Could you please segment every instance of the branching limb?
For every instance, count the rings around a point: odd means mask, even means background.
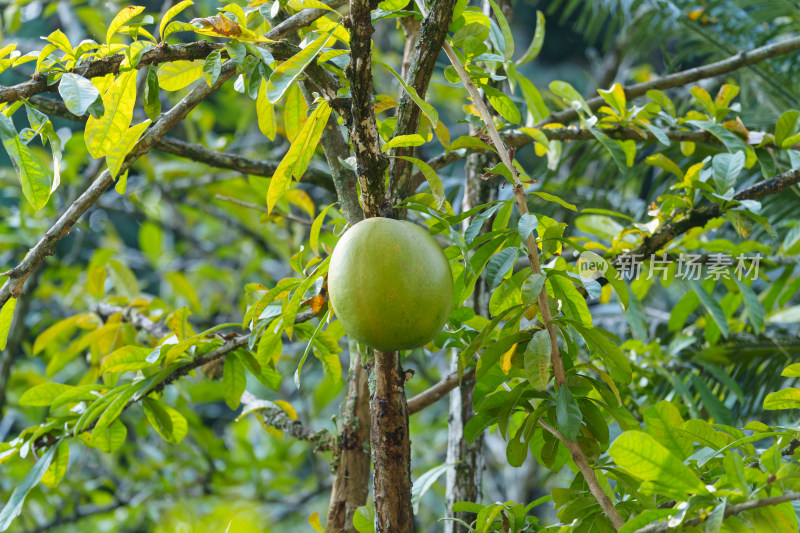
[[[800,500],[800,492],[791,492],[780,496],[764,498],[748,501],[737,505],[727,506],[724,514],[724,518],[760,508],[771,506],[779,505],[783,503]],[[636,530],[635,533],[658,533],[672,529],[669,522],[659,522]],[[680,528],[684,528],[698,525],[704,522],[711,514],[706,515],[690,519],[680,524]]]
[[[305,441],[314,444],[314,451],[327,451],[332,448],[333,438],[328,430],[313,430],[304,426],[299,420],[292,419],[284,410],[277,406],[262,406],[254,413],[264,425],[280,430],[295,439]],[[259,401],[257,397],[246,391],[242,397],[242,403],[247,409],[247,405]]]
[[[59,219],[45,234],[42,238],[29,252],[20,264],[1,275],[9,278],[0,289],[0,308],[12,297],[18,296],[21,292],[24,281],[45,257],[52,254],[56,243],[68,233],[80,217],[99,199],[102,194],[114,181],[115,177],[106,169],[78,199],[74,201]],[[145,132],[121,165],[120,173],[124,173],[133,163],[153,147],[168,131],[182,120],[204,99],[217,89],[235,73],[236,64],[230,60],[224,65],[216,83],[210,87],[204,83],[197,84],[187,95],[157,121]]]
[[[618,265],[622,264],[629,259],[646,258],[664,248],[671,241],[695,227],[702,227],[712,219],[722,215],[724,211],[716,204],[715,204],[694,209],[665,224],[652,235],[644,238],[642,244],[630,251],[615,257],[611,263]],[[778,193],[795,184],[800,183],[800,169],[793,169],[748,187],[734,195],[735,200],[751,200]]]
[[[800,37],[795,37],[773,44],[767,45],[748,51],[744,51],[723,60],[679,72],[624,88],[627,101],[644,95],[650,90],[661,90],[684,86],[695,81],[715,77],[762,62],[768,59],[795,51],[800,50]],[[578,119],[578,113],[571,108],[550,115],[535,126],[536,128],[552,123],[567,123]],[[606,104],[602,98],[598,96],[585,101],[593,112]]]
[[[220,152],[170,136],[164,136],[154,145],[153,149],[205,164],[213,167],[232,170],[243,173],[267,177],[272,177],[279,163],[274,161],[254,159],[227,152]],[[29,101],[33,106],[48,115],[83,123],[88,119],[88,115],[79,117],[71,113],[61,101],[37,95],[32,97]],[[303,177],[304,181],[324,186],[328,186],[331,176],[325,172],[309,166]]]
[[[147,66],[179,60],[188,60],[205,59],[213,50],[225,50],[223,44],[201,40],[191,43],[168,45],[164,43],[143,53],[136,68],[140,69]],[[37,74],[29,80],[10,87],[0,87],[0,103],[16,101],[39,93],[57,91],[58,85],[47,86],[47,75]],[[292,16],[265,34],[266,38],[278,41],[295,31],[306,26],[330,11],[322,9],[305,9]],[[93,61],[76,69],[75,73],[87,78],[100,77],[112,73],[118,73],[125,56],[121,53]],[[297,51],[294,47],[289,47],[282,43],[263,45],[279,60],[286,60]],[[328,4],[335,7],[343,5],[345,1],[335,0]]]

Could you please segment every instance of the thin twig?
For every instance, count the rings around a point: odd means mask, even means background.
[[[519,179],[518,173],[512,162],[512,157],[502,140],[495,126],[491,115],[478,90],[448,42],[444,43],[444,50],[466,88],[475,106],[486,125],[489,136],[503,162],[512,175],[514,182],[514,194],[517,205],[522,216],[529,213],[524,188]],[[564,440],[564,444],[570,452],[575,463],[588,485],[591,492],[609,518],[613,527],[618,530],[622,527],[624,521],[600,485],[593,470],[577,442]],[[551,355],[556,383],[559,387],[566,386],[566,377],[559,349],[555,327],[549,306],[546,289],[543,287],[538,299],[539,309],[551,340]],[[526,240],[528,255],[533,273],[541,276],[541,270],[536,239],[531,233]],[[415,0],[422,13],[426,14],[426,8],[421,0]]]
[[[100,197],[103,193],[114,181],[116,177],[111,175],[106,169],[79,198],[74,201],[58,220],[45,234],[17,266],[0,275],[10,278],[0,287],[0,308],[12,297],[20,293],[24,280],[48,255],[52,255],[57,242],[67,234],[78,220]],[[134,162],[150,150],[168,131],[182,120],[203,100],[228,80],[235,73],[236,63],[230,60],[224,66],[215,84],[209,87],[206,83],[197,84],[189,93],[171,109],[160,117],[143,135],[122,163],[120,173],[124,173]]]
[[[724,514],[724,518],[763,507],[779,505],[786,502],[800,500],[800,492],[791,492],[780,496],[757,499],[726,507]],[[637,529],[634,533],[657,533],[668,530],[673,528],[668,521],[651,524],[642,528]],[[711,513],[702,516],[693,518],[681,523],[676,527],[684,528],[698,525],[707,520]]]

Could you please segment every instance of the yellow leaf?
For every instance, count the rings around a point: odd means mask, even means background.
[[[284,109],[284,121],[286,136],[290,143],[294,142],[307,119],[307,106],[298,85],[294,84],[286,91],[286,103]]]
[[[134,146],[138,141],[144,131],[151,122],[149,119],[145,121],[129,128],[119,143],[115,147],[110,150],[106,156],[106,162],[111,173],[111,177],[115,179],[119,172],[123,162]]]
[[[159,87],[167,91],[176,91],[186,87],[200,78],[203,73],[204,60],[187,61],[181,60],[162,65],[158,70]]]
[[[312,528],[320,533],[325,533],[321,525],[319,516],[317,512],[316,512],[309,516],[308,521]]]
[[[270,140],[274,140],[276,134],[277,126],[273,105],[269,101],[266,94],[266,81],[262,79],[257,98],[256,106],[258,125],[261,132]]]
[[[136,96],[136,70],[131,70],[123,73],[114,81],[102,97],[104,108],[104,114],[99,118],[90,117],[87,122],[84,135],[87,148],[91,156],[96,159],[105,155],[121,141],[129,126],[132,119]]]
[[[518,343],[515,343],[510,349],[501,356],[501,369],[505,375],[508,375],[512,365],[512,359],[514,354],[515,354]]]
[[[299,180],[306,169],[317,145],[332,110],[326,101],[322,101],[308,120],[276,170],[271,180],[267,196],[267,203],[268,211],[271,212],[278,200],[283,197],[291,182],[292,176]]]
[[[285,197],[288,202],[296,206],[308,214],[310,219],[313,219],[315,215],[315,207],[312,199],[306,192],[301,189],[293,189],[285,192]]]
[[[116,32],[124,25],[139,14],[146,9],[142,6],[128,6],[120,11],[115,17],[110,24],[107,32],[106,43],[110,44],[111,39]]]
[[[280,407],[286,412],[290,419],[294,420],[298,420],[298,416],[295,410],[292,405],[285,401],[281,400],[276,400],[272,403],[274,403]]]

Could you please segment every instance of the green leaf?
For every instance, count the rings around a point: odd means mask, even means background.
[[[697,280],[691,279],[690,282],[694,291],[703,305],[707,310],[719,329],[723,336],[727,339],[729,331],[727,318],[718,301],[710,294],[703,287]]]
[[[214,50],[205,59],[203,67],[203,78],[209,87],[213,86],[216,82],[221,71],[221,52],[218,50]]]
[[[630,383],[632,378],[632,370],[629,361],[618,345],[612,341],[598,329],[586,326],[574,320],[567,321],[576,328],[581,334],[586,342],[592,353],[599,355],[603,360],[613,380],[625,384]]]
[[[375,511],[374,507],[368,506],[362,506],[357,508],[353,518],[353,527],[360,533],[375,533],[374,523],[375,517]]]
[[[120,171],[125,159],[132,150],[150,123],[152,122],[148,119],[141,123],[128,128],[119,143],[110,150],[106,155],[106,161],[112,178],[116,178]]]
[[[541,191],[533,191],[529,194],[535,195],[544,200],[550,202],[557,203],[563,207],[573,211],[577,211],[577,207],[575,205],[568,202],[559,197],[549,193]]]
[[[549,87],[552,92],[566,101],[566,102],[570,107],[578,109],[580,114],[590,114],[590,108],[578,91],[577,91],[567,82],[557,80],[550,83]]]
[[[745,156],[744,152],[737,152],[733,154],[727,153],[723,153],[715,155],[712,160],[712,164],[715,184],[718,193],[723,194],[731,188],[735,186],[737,178],[743,169],[745,164]]]
[[[4,531],[8,529],[15,518],[21,513],[23,505],[27,495],[34,486],[38,484],[49,467],[54,457],[57,447],[52,445],[38,460],[34,466],[15,487],[9,499],[0,512],[0,531]]]
[[[560,433],[569,441],[573,441],[580,432],[582,417],[581,411],[570,390],[565,384],[559,387],[556,402],[556,411],[557,427]]]
[[[501,283],[506,273],[511,269],[518,258],[519,254],[518,248],[514,247],[501,250],[492,257],[487,264],[486,271],[486,281],[489,286],[491,291],[494,291]]]
[[[184,0],[168,9],[162,18],[159,27],[159,34],[163,42],[169,35],[169,33],[165,34],[165,30],[170,21],[187,7],[195,3],[191,0]]]
[[[653,436],[676,456],[683,461],[693,453],[694,448],[690,440],[676,430],[683,424],[683,420],[677,407],[670,402],[663,400],[649,407],[644,412],[645,431]]]
[[[583,125],[601,144],[608,151],[619,170],[624,174],[627,172],[627,159],[628,159],[624,150],[618,141],[613,140],[600,130],[591,126],[588,122],[582,121]]]
[[[432,127],[436,128],[438,124],[438,114],[434,107],[425,101],[419,96],[414,87],[407,85],[400,75],[389,65],[380,61],[375,60],[373,63],[380,65],[387,69],[401,85],[410,97],[418,106],[431,123]]]
[[[531,43],[526,51],[521,58],[516,61],[516,65],[520,66],[536,58],[540,53],[545,37],[545,17],[541,11],[537,10],[536,14],[537,22],[533,37]]]
[[[686,123],[691,124],[708,132],[720,140],[730,152],[745,151],[747,150],[746,146],[742,140],[732,132],[721,125],[706,121],[690,120],[686,121]]]
[[[113,423],[126,407],[128,402],[138,390],[138,387],[134,386],[129,386],[116,396],[109,404],[97,421],[93,433],[106,429]]]
[[[550,113],[539,91],[532,82],[523,76],[519,75],[517,79],[521,89],[529,112],[533,118],[533,122],[536,123],[543,121]]]
[[[559,275],[548,275],[547,280],[550,284],[553,296],[561,301],[562,311],[566,317],[577,321],[590,327],[592,322],[591,315],[588,309],[585,299],[575,287],[570,277]]]
[[[73,386],[59,383],[42,383],[29,389],[20,397],[19,401],[20,405],[29,406],[50,406],[54,399],[63,393],[74,388]]]
[[[302,129],[274,173],[270,183],[267,195],[267,201],[268,211],[271,212],[278,200],[283,196],[290,185],[292,177],[299,180],[307,168],[315,149],[318,144],[331,112],[331,108],[326,101],[321,101],[314,112],[305,123]]]
[[[504,43],[504,57],[508,62],[512,59],[514,52],[514,45],[513,36],[507,20],[506,19],[501,9],[494,0],[489,0],[498,25],[500,27]]]
[[[119,449],[125,442],[127,435],[127,428],[120,420],[116,420],[115,422],[108,426],[101,428],[95,428],[91,434],[86,433],[82,433],[78,436],[83,442],[89,446],[96,448],[105,453],[111,453]]]
[[[693,419],[685,422],[676,430],[696,442],[709,447],[715,450],[719,450],[728,444],[734,441],[733,437],[725,433],[718,431],[710,424],[704,420],[700,419]]]
[[[800,408],[800,389],[794,388],[786,388],[779,391],[768,394],[763,403],[763,409],[768,410],[793,409]]]
[[[315,255],[319,256],[319,236],[321,228],[327,213],[336,203],[327,206],[323,209],[313,222],[310,230],[309,241],[311,247]]]
[[[396,157],[410,162],[417,166],[423,174],[431,189],[431,192],[436,200],[436,209],[440,211],[445,207],[446,200],[443,183],[434,169],[424,161],[410,156],[396,156]]]
[[[8,336],[13,318],[14,310],[17,302],[16,298],[11,297],[3,306],[0,310],[0,352],[6,348]]]
[[[520,217],[518,224],[518,231],[522,240],[526,241],[528,237],[529,237],[538,226],[538,219],[534,214],[526,213]]]
[[[51,177],[39,159],[27,145],[23,143],[17,133],[13,123],[6,115],[0,113],[0,138],[19,177],[24,195],[32,207],[37,211],[46,205],[51,193],[52,186]]]
[[[136,70],[131,70],[123,73],[115,80],[102,97],[105,113],[99,118],[90,117],[87,122],[84,135],[88,151],[93,158],[98,158],[105,155],[122,140],[132,119],[136,96]]]
[[[223,378],[222,383],[223,397],[226,403],[231,410],[236,410],[239,406],[241,399],[246,387],[246,376],[244,368],[242,364],[238,358],[234,356],[229,356],[225,358]]]
[[[142,6],[128,6],[121,10],[115,17],[109,25],[107,32],[106,41],[107,45],[111,43],[111,39],[116,32],[124,25],[142,12],[145,8]]]
[[[545,390],[550,378],[552,348],[550,336],[547,330],[538,330],[534,334],[528,345],[524,354],[524,366],[526,375],[531,386],[536,390]]]
[[[299,52],[276,68],[273,72],[267,84],[267,95],[270,103],[274,104],[280,100],[286,91],[302,72],[307,67],[322,48],[327,46],[330,40],[333,39],[333,31],[322,35],[310,43]]]
[[[408,135],[401,135],[394,137],[384,144],[382,150],[384,153],[395,147],[414,147],[423,145],[425,143],[425,139],[420,134],[412,134]]]
[[[41,479],[41,483],[46,486],[52,488],[58,486],[66,472],[70,455],[69,445],[67,440],[62,440],[55,446],[56,452],[52,461],[49,467]]]
[[[156,120],[161,115],[160,89],[158,81],[157,68],[151,64],[147,70],[145,88],[143,98],[144,109],[147,116],[152,120]]]
[[[533,274],[525,280],[522,286],[521,293],[522,303],[527,306],[537,303],[539,297],[544,286],[545,278],[542,274]]]
[[[205,75],[206,67],[206,60],[197,60],[191,61],[179,60],[164,64],[159,67],[157,72],[160,88],[169,91],[176,91],[185,88]]]
[[[693,471],[649,434],[639,431],[628,431],[621,434],[612,444],[609,450],[609,454],[616,464],[624,468],[631,474],[638,478],[657,484],[658,488],[668,490],[674,494],[709,494],[704,484]]]
[[[100,369],[101,375],[106,373],[136,371],[146,368],[151,365],[146,360],[148,356],[152,351],[151,348],[132,346],[128,345],[120,348],[113,352],[104,359]]]
[[[456,463],[446,463],[432,468],[413,481],[412,488],[412,495],[411,500],[415,513],[419,513],[419,504],[421,499],[424,495],[433,485],[441,475],[445,473],[450,468],[456,465]]]
[[[256,102],[256,109],[259,129],[269,140],[274,140],[277,130],[277,122],[275,116],[274,109],[267,96],[266,92],[267,82],[262,79]]]
[[[311,350],[314,340],[324,325],[331,313],[330,308],[320,321],[309,339],[308,345],[300,359],[298,366],[294,374],[294,381],[297,388],[300,389],[300,381],[302,369],[307,358]],[[291,330],[289,334],[291,335]]]
[[[66,73],[62,75],[58,88],[58,90],[68,110],[76,116],[81,116],[85,114],[91,104],[95,102],[100,95],[98,89],[93,85],[91,81],[79,75],[71,73]]]
[[[188,431],[188,425],[186,419],[176,410],[170,407],[161,401],[151,397],[143,398],[142,405],[143,409],[148,420],[160,436],[168,442],[175,444],[180,443],[186,435]]]
[[[482,86],[482,88],[491,105],[504,119],[513,124],[518,124],[521,120],[521,115],[518,108],[511,98],[504,93],[488,85]]]

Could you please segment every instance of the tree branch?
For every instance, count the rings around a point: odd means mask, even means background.
[[[682,86],[691,82],[718,76],[762,62],[768,59],[800,50],[800,37],[794,37],[783,41],[737,54],[726,59],[698,67],[682,71],[653,80],[623,88],[628,101],[644,95],[651,89],[663,90]],[[551,140],[572,140],[572,134],[582,138],[589,139],[584,132],[571,134],[576,130],[570,128],[542,129],[545,125],[553,123],[567,123],[578,119],[577,111],[570,108],[552,114],[533,127],[541,130]],[[437,156],[427,162],[436,171],[464,157],[469,151],[459,150]],[[518,147],[533,143],[533,138],[517,130],[512,130],[504,135],[505,143],[511,147]],[[587,104],[592,111],[599,109],[606,102],[598,96],[587,100]],[[424,181],[422,174],[418,173],[413,176],[409,187],[412,191]],[[692,140],[696,142],[718,143],[710,139],[701,140],[681,139],[676,129],[671,140]],[[646,142],[651,142],[655,140],[649,133]],[[629,137],[617,137],[623,139]]]
[[[430,9],[423,20],[419,32],[415,53],[411,61],[405,80],[406,84],[412,86],[416,91],[420,98],[424,99],[437,59],[441,52],[453,14],[456,0],[432,0]],[[394,136],[413,134],[417,132],[420,123],[421,111],[419,107],[404,89],[400,98]],[[391,200],[395,202],[410,195],[409,179],[412,169],[411,163],[403,159],[392,157],[390,161],[389,174],[392,180]],[[413,156],[414,147],[400,147],[392,150],[392,156]]]
[[[692,82],[722,75],[749,66],[762,62],[768,59],[795,51],[800,50],[800,37],[794,37],[780,42],[741,52],[723,60],[679,72],[649,81],[623,88],[628,101],[644,95],[650,90],[661,90],[684,86]],[[576,110],[570,108],[552,114],[534,126],[538,128],[551,123],[567,123],[575,120],[579,117]],[[607,103],[603,98],[597,96],[585,101],[593,112]]]
[[[701,227],[714,218],[723,215],[723,210],[716,204],[691,210],[663,225],[652,235],[645,237],[640,245],[632,250],[618,255],[612,259],[612,264],[619,265],[626,261],[649,256],[662,249],[672,240],[695,227]],[[800,167],[747,187],[734,195],[734,200],[742,200],[755,199],[780,192],[791,186],[800,182]]]
[[[464,373],[459,380],[458,372],[452,372],[426,390],[413,397],[408,400],[408,406],[409,414],[412,415],[433,404],[446,396],[461,383],[467,383],[474,382],[475,378],[475,368],[472,367]]]
[[[328,451],[332,449],[333,441],[333,437],[328,430],[313,430],[304,426],[299,420],[292,419],[284,410],[275,405],[265,405],[259,407],[255,413],[262,423],[273,428],[277,429],[298,440],[309,442],[314,445],[313,451]],[[245,390],[241,400],[245,408],[249,404],[257,403],[261,400]]]
[[[272,161],[253,159],[227,152],[220,152],[170,136],[164,136],[154,145],[154,149],[215,167],[244,173],[267,177],[271,178],[280,163]],[[61,101],[36,95],[30,98],[29,102],[36,108],[48,115],[83,123],[87,121],[88,115],[79,117],[71,113]],[[325,172],[309,166],[304,174],[303,180],[315,184],[327,184],[331,177]]]
[[[13,296],[18,296],[22,290],[22,285],[27,277],[46,256],[51,255],[57,242],[67,234],[86,210],[96,202],[102,194],[115,180],[106,169],[78,199],[74,201],[59,219],[45,234],[17,266],[0,275],[10,278],[0,288],[0,308]],[[236,66],[232,60],[223,65],[218,81],[211,87],[204,83],[197,84],[188,94],[149,128],[143,135],[122,163],[120,173],[124,173],[132,164],[149,150],[173,127],[187,116],[189,112],[234,74]]]
[[[221,50],[225,53],[223,44],[202,40],[191,43],[170,45],[163,43],[143,53],[136,68],[179,60],[188,60],[205,59],[213,50]],[[30,80],[8,87],[0,87],[0,103],[12,102],[41,93],[57,91],[58,83],[48,87],[46,75],[37,73]],[[291,33],[310,24],[330,11],[322,9],[304,9],[264,34],[267,39],[279,41]],[[99,77],[118,72],[125,55],[121,53],[96,59],[72,71],[86,78]],[[296,47],[291,47],[283,43],[269,43],[262,46],[270,51],[276,60],[286,60],[297,52]],[[328,4],[337,7],[346,3],[341,0],[334,0]]]
[[[800,492],[791,492],[780,496],[771,497],[748,501],[743,503],[731,506],[727,506],[724,514],[724,518],[763,507],[779,505],[786,502],[800,500]],[[658,522],[636,530],[635,533],[656,533],[672,529],[668,521],[666,522]],[[682,528],[699,525],[705,521],[710,515],[705,513],[705,515],[687,520],[679,525]]]

